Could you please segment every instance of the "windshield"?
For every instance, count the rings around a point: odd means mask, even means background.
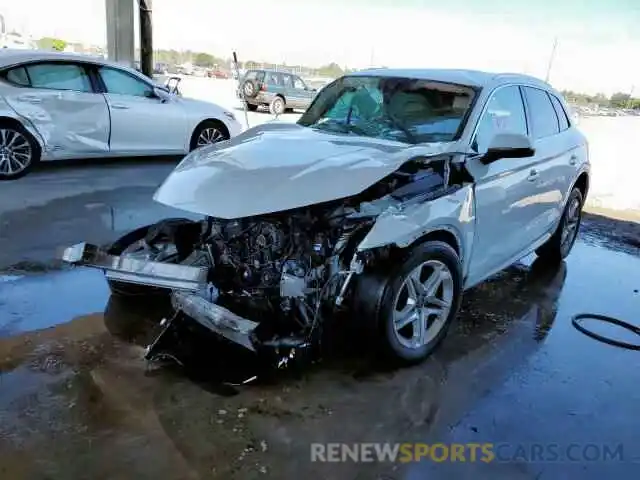
[[[298,122],[300,125],[332,132],[365,136],[398,141],[413,144],[420,143],[450,141],[454,140],[464,121],[476,92],[470,87],[408,78],[365,76],[344,76],[324,88]]]

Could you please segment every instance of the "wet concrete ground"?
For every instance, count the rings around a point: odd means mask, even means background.
[[[159,300],[133,304],[111,297],[100,272],[85,269],[59,270],[51,260],[56,247],[87,239],[102,244],[134,226],[176,213],[151,204],[150,194],[175,163],[157,160],[91,167],[73,166],[41,171],[3,187],[0,213],[0,479],[222,478],[416,479],[429,478],[603,478],[607,473],[617,478],[635,478],[640,467],[638,353],[602,344],[574,330],[570,318],[579,312],[605,313],[640,325],[640,231],[637,223],[588,216],[579,243],[565,263],[554,269],[544,268],[529,258],[465,294],[463,309],[444,345],[421,366],[396,370],[371,358],[366,350],[350,348],[355,342],[338,338],[329,346],[324,361],[305,370],[265,379],[238,388],[222,385],[219,380],[245,378],[260,370],[253,360],[217,343],[198,365],[197,377],[169,369],[147,370],[141,356],[166,308]],[[500,447],[499,458],[488,464],[483,462],[357,463],[311,463],[311,442],[367,442],[492,443]],[[636,342],[627,333],[597,324],[598,331]],[[623,454],[603,459],[605,450]]]
[[[634,478],[640,459],[637,416],[640,393],[637,383],[640,354],[598,343],[574,330],[570,318],[581,311],[607,314],[637,322],[640,309],[640,260],[632,248],[625,253],[593,245],[588,236],[576,246],[566,263],[552,270],[526,260],[467,293],[456,327],[440,350],[422,365],[398,371],[381,365],[362,352],[348,354],[338,346],[324,362],[300,373],[236,388],[222,388],[216,380],[240,366],[229,360],[200,365],[212,381],[195,381],[170,370],[146,371],[141,352],[163,312],[162,304],[132,305],[109,296],[100,272],[82,269],[2,278],[0,293],[0,478],[354,478],[601,478],[607,473],[619,478]],[[499,461],[484,463],[317,463],[310,462],[311,442],[441,442],[506,444]],[[515,448],[537,444],[623,446],[624,457],[602,461],[589,460],[574,452],[573,461],[531,461]],[[254,366],[245,360],[242,366],[249,375]]]

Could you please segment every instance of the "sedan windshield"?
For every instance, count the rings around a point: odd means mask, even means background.
[[[454,141],[467,116],[476,92],[470,87],[438,82],[396,77],[360,76],[345,76],[330,84],[321,91],[310,107],[300,119],[297,124],[335,133],[351,134],[398,141],[412,144],[432,142]]]

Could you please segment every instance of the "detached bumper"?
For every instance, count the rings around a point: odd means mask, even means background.
[[[65,249],[61,259],[67,263],[103,269],[107,278],[127,283],[171,289],[173,290],[194,292],[199,290],[207,283],[207,268],[156,262],[124,256],[113,256],[108,254],[95,245],[84,243],[80,243]]]
[[[255,351],[252,339],[254,330],[259,324],[241,317],[221,306],[211,302],[195,293],[203,291],[207,283],[207,268],[163,263],[150,261],[123,256],[114,256],[108,254],[95,245],[82,243],[66,248],[62,255],[62,260],[68,263],[102,269],[108,279],[116,280],[121,282],[169,289],[173,290],[171,297],[172,306],[211,331],[250,350]]]

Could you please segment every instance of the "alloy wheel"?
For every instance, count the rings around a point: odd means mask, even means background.
[[[404,280],[395,301],[393,314],[394,332],[399,342],[407,348],[418,349],[428,344],[436,338],[445,325],[454,301],[454,286],[453,277],[450,270],[443,262],[436,260],[427,260],[411,271]]]
[[[197,147],[213,144],[226,139],[226,136],[218,129],[214,127],[207,127],[202,130],[199,135],[196,144]]]
[[[561,247],[564,252],[573,244],[577,235],[580,218],[580,201],[578,198],[574,198],[569,205],[563,227],[561,238]]]
[[[33,158],[33,153],[31,145],[26,137],[20,132],[14,129],[8,128],[0,128],[0,175],[13,176],[19,174],[29,167]]]

